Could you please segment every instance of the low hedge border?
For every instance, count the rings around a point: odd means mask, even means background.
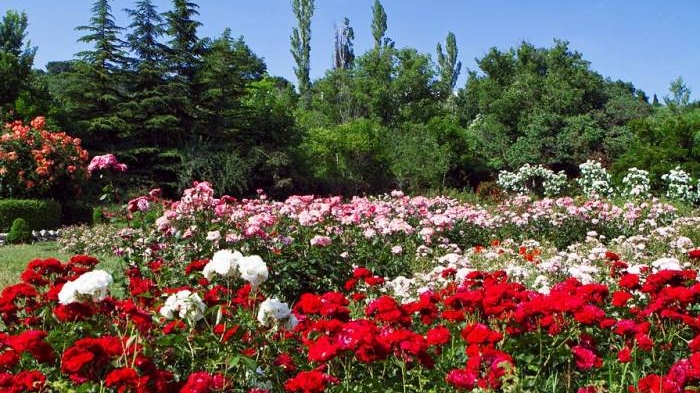
[[[7,232],[11,226],[13,221],[18,218],[23,218],[31,229],[35,230],[42,229],[53,229],[58,228],[61,224],[61,214],[62,210],[61,206],[58,202],[51,200],[10,199],[0,200],[0,231]]]

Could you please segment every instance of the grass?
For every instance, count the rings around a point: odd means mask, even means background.
[[[56,242],[38,242],[33,244],[11,245],[0,246],[0,278],[0,288],[20,282],[19,276],[30,260],[37,259],[56,258],[64,262],[73,255],[65,253],[59,251]],[[118,268],[119,262],[119,258],[115,256],[96,256],[101,262],[97,267],[112,272]]]

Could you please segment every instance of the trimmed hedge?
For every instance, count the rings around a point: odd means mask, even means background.
[[[61,223],[61,206],[58,202],[51,200],[6,199],[0,201],[0,230],[5,232],[9,230],[14,220],[18,218],[23,218],[31,230],[53,229],[58,228]]]

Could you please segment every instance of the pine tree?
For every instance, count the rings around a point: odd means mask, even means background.
[[[457,59],[458,52],[455,35],[451,32],[449,32],[446,39],[446,53],[444,53],[441,45],[439,42],[436,49],[437,53],[439,80],[439,87],[440,93],[445,98],[450,96],[455,86],[460,73],[462,64]]]
[[[88,32],[77,41],[94,45],[93,49],[84,51],[77,54],[80,59],[75,65],[75,77],[70,79],[74,82],[67,86],[66,96],[72,101],[76,110],[73,114],[79,128],[78,132],[83,138],[86,147],[97,152],[111,150],[115,148],[126,127],[126,123],[116,115],[116,109],[124,98],[123,73],[127,59],[123,49],[124,43],[120,37],[122,28],[116,25],[111,9],[110,0],[97,0],[93,5],[90,25],[80,26],[75,30]]]
[[[200,92],[196,82],[197,74],[201,66],[201,57],[203,53],[203,44],[197,35],[197,29],[202,24],[192,18],[199,15],[197,4],[183,0],[173,0],[173,9],[164,14],[167,24],[166,32],[169,37],[167,55],[167,62],[171,76],[168,81],[166,90],[169,97],[171,112],[180,122],[179,127],[171,131],[166,142],[167,146],[181,146],[191,141],[195,136],[195,129],[196,108]]]
[[[120,108],[120,116],[126,120],[129,127],[129,144],[121,149],[121,159],[129,165],[130,179],[143,188],[164,181],[153,170],[161,166],[161,154],[168,152],[168,137],[172,131],[178,129],[178,119],[172,114],[166,90],[166,74],[168,70],[165,61],[167,47],[159,41],[165,32],[164,20],[151,0],[141,0],[135,3],[135,8],[125,10],[131,19],[130,30],[126,37],[129,50],[134,56],[129,63],[129,99]]]
[[[293,11],[298,23],[298,27],[293,28],[292,34],[290,38],[291,42],[291,53],[297,66],[293,68],[298,80],[298,88],[304,103],[307,108],[310,102],[310,89],[311,85],[310,78],[310,53],[311,21],[314,11],[314,0],[292,0],[292,5]]]
[[[350,20],[346,16],[342,26],[336,28],[335,37],[334,66],[335,69],[348,69],[352,67],[355,58],[353,46],[354,31],[350,25]]]

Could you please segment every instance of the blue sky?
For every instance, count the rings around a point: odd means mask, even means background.
[[[456,34],[460,59],[466,69],[477,69],[475,58],[482,56],[493,46],[506,50],[524,40],[539,46],[551,46],[554,38],[568,40],[571,48],[582,53],[596,71],[607,77],[631,82],[650,96],[655,93],[661,98],[667,94],[670,81],[681,75],[693,92],[694,99],[700,96],[700,25],[696,20],[700,12],[700,1],[682,0],[664,2],[645,0],[628,1],[518,0],[382,0],[388,16],[388,36],[396,42],[397,47],[410,46],[435,57],[435,45],[444,39],[449,30]],[[204,25],[199,31],[200,36],[218,36],[228,26],[235,36],[242,35],[256,54],[264,58],[271,74],[283,76],[295,82],[292,57],[289,52],[289,36],[296,23],[292,14],[289,0],[194,0],[200,7],[200,20]],[[0,0],[0,11],[3,15],[7,9],[25,10],[30,20],[29,39],[39,48],[34,66],[43,67],[48,61],[69,59],[86,46],[75,42],[80,35],[73,27],[88,23],[92,0]],[[347,16],[356,32],[355,53],[361,54],[373,44],[370,29],[372,0],[316,0],[316,11],[312,23],[311,77],[319,78],[332,65],[333,28]],[[123,26],[128,24],[122,9],[133,6],[132,0],[113,0],[112,6],[117,22]],[[155,0],[161,12],[170,8],[170,0]],[[464,71],[457,86],[464,86]]]

